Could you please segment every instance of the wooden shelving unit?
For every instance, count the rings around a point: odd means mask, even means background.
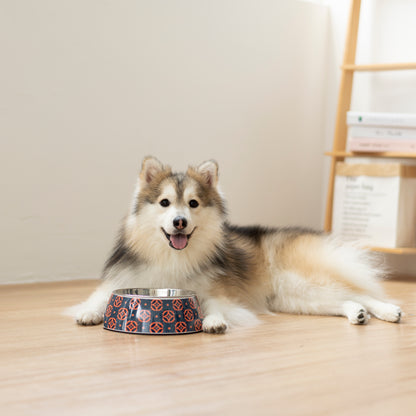
[[[327,198],[325,222],[324,227],[327,232],[331,231],[332,227],[332,219],[335,173],[335,169],[337,162],[342,161],[347,157],[368,157],[395,158],[412,158],[416,159],[416,154],[392,152],[366,153],[346,151],[347,133],[346,115],[350,108],[353,82],[353,76],[356,71],[381,71],[404,70],[416,70],[416,62],[358,65],[355,62],[356,49],[361,5],[361,0],[351,0],[351,5],[345,47],[340,85],[336,119],[334,137],[332,151],[325,154],[331,157],[331,162]],[[372,250],[389,253],[402,254],[416,254],[416,248],[394,248],[370,247]]]

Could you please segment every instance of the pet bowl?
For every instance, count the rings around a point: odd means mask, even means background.
[[[115,290],[110,297],[104,317],[104,329],[120,332],[140,334],[185,334],[198,332],[202,331],[202,313],[195,293],[191,291],[180,289],[153,289],[132,288]]]

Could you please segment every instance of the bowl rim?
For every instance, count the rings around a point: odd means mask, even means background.
[[[135,298],[158,299],[182,299],[195,298],[196,294],[194,291],[185,289],[175,288],[125,288],[121,289],[117,289],[112,292],[114,295],[121,296],[129,298]]]

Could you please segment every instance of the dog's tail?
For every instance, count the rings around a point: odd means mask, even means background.
[[[362,244],[355,242],[346,242],[339,238],[331,236],[326,238],[326,242],[323,254],[326,257],[323,260],[329,268],[334,269],[335,273],[334,277],[342,280],[355,291],[362,292],[378,298],[383,298],[384,294],[380,284],[380,280],[386,279],[390,273],[388,268],[381,253],[376,253],[365,248]]]

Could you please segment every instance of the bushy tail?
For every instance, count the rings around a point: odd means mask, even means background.
[[[389,271],[381,254],[367,250],[358,243],[345,242],[338,238],[328,236],[324,254],[329,267],[336,269],[337,276],[353,287],[368,294],[378,298],[383,298],[384,296],[382,288],[379,281],[388,277]]]

